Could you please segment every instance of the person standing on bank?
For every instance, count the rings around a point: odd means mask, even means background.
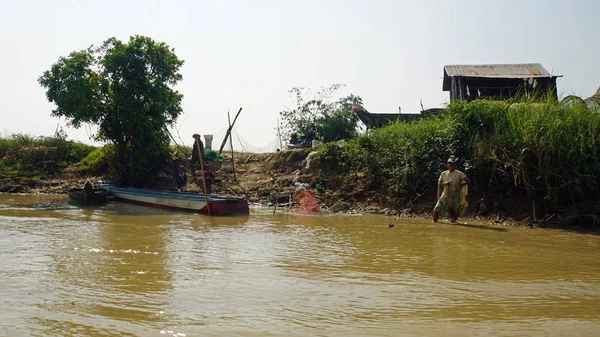
[[[462,187],[469,184],[469,180],[464,173],[456,169],[456,160],[450,157],[447,161],[448,170],[442,172],[438,180],[438,200],[434,208],[433,215],[433,221],[437,223],[441,212],[447,210],[453,224],[458,218],[461,201],[461,194],[460,192]],[[443,193],[439,193],[443,187]]]

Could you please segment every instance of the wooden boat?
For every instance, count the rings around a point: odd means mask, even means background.
[[[207,214],[210,206],[210,215],[249,215],[249,209],[248,200],[242,197],[208,194],[208,207],[206,202],[206,198],[204,194],[197,193],[150,189],[127,187],[119,187],[110,182],[100,181],[99,186],[104,189],[117,198],[132,203],[155,207],[176,209]]]
[[[90,192],[82,188],[76,189],[71,189],[67,191],[69,198],[73,201],[80,204],[87,205],[93,205],[102,204],[106,202],[109,194],[106,190],[102,189],[94,189]]]

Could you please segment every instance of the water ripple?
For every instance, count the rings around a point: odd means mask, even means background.
[[[273,216],[272,210],[259,210],[248,217],[214,218],[188,213],[166,212],[120,204],[111,204],[96,208],[80,208],[60,204],[57,200],[29,200],[12,197],[0,199],[0,293],[4,310],[0,310],[0,323],[10,335],[162,336],[342,336],[503,335],[594,336],[600,325],[597,309],[600,304],[600,238],[561,232],[516,229],[493,231],[464,226],[434,225],[429,222],[396,220],[393,230],[388,227],[389,218],[376,216],[316,216],[296,215],[285,210]]]

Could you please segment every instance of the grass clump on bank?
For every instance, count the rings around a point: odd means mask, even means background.
[[[70,141],[59,135],[55,137],[34,137],[22,134],[13,134],[11,136],[0,138],[0,182],[17,181],[28,178],[58,174],[66,167],[76,163],[93,151],[95,147],[78,142]]]
[[[489,195],[524,196],[533,200],[532,207],[537,207],[538,214],[574,210],[593,213],[599,211],[598,202],[600,168],[598,164],[600,157],[600,115],[580,105],[566,105],[550,100],[545,103],[513,103],[509,101],[480,101],[469,102],[454,102],[439,115],[410,122],[396,122],[386,127],[369,131],[366,135],[350,140],[341,149],[334,144],[326,144],[319,152],[323,162],[349,173],[359,173],[367,179],[369,188],[378,191],[391,198],[409,198],[433,191],[440,172],[445,169],[445,159],[451,156],[458,158],[462,170],[473,179],[476,188]]]

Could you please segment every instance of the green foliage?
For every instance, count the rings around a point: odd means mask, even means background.
[[[192,153],[192,146],[169,145],[169,151],[171,154],[171,158],[174,159],[178,159],[184,161],[188,160],[188,157],[191,157]]]
[[[147,37],[133,36],[126,44],[114,38],[108,39],[99,47],[72,52],[69,56],[63,57],[39,78],[39,83],[45,88],[48,100],[57,106],[51,115],[66,118],[70,124],[77,128],[84,123],[97,124],[99,129],[96,139],[107,140],[116,145],[118,179],[120,183],[139,183],[146,178],[151,167],[161,164],[169,158],[168,144],[170,140],[167,127],[172,125],[183,111],[180,106],[183,95],[171,88],[182,79],[179,68],[184,64],[165,43],[158,43]]]
[[[293,131],[301,134],[306,134],[313,126],[317,128],[319,138],[326,142],[352,138],[357,136],[357,128],[358,117],[351,115],[351,108],[353,103],[357,103],[362,104],[362,99],[358,96],[351,95],[343,97],[336,101],[331,100],[333,95],[342,85],[337,84],[328,87],[324,87],[316,93],[301,87],[294,88],[289,91],[295,100],[295,108],[286,108],[279,113],[282,120],[282,134],[285,135],[289,134]]]
[[[289,152],[286,158],[287,163],[288,162],[301,161],[307,158],[308,154],[312,151],[312,148],[306,148],[302,149],[297,149],[290,151]]]
[[[342,161],[351,163],[348,167],[355,171],[364,172],[371,181],[372,188],[383,188],[385,192],[397,196],[411,195],[417,193],[422,193],[431,188],[431,182],[437,178],[445,158],[457,152],[456,135],[458,131],[457,124],[450,119],[436,117],[429,119],[424,119],[410,123],[402,122],[396,122],[386,127],[372,130],[369,134],[349,141],[345,146],[341,157]]]
[[[342,173],[349,172],[351,167],[349,166],[357,164],[351,159],[355,158],[351,158],[344,160],[340,160],[345,150],[350,148],[345,147],[345,144],[341,145],[337,143],[325,143],[316,149],[317,153],[317,157],[319,161],[320,165],[325,171],[329,172]]]
[[[109,176],[110,175],[115,168],[113,164],[115,161],[116,155],[116,151],[114,145],[107,145],[97,148],[91,152],[79,162],[76,166],[76,170],[81,173],[92,174],[92,175],[105,174],[107,171]]]
[[[12,152],[16,152],[19,149],[25,147],[32,147],[35,143],[35,138],[28,135],[18,134],[13,134],[12,136],[5,138],[0,138],[0,158],[3,157]]]
[[[555,207],[567,205],[591,208],[590,201],[597,200],[600,169],[598,165],[598,159],[600,155],[600,141],[597,136],[600,132],[600,115],[581,105],[561,105],[551,100],[546,103],[527,103],[479,102],[452,105],[450,111],[461,123],[474,144],[470,151],[480,170],[484,169],[505,177],[503,183],[509,183],[525,189],[543,200],[545,204]],[[479,112],[485,112],[490,120],[484,122],[471,117]],[[494,130],[490,131],[490,124],[494,126]]]
[[[372,182],[370,187],[393,197],[413,196],[433,189],[440,172],[445,169],[445,159],[451,156],[458,158],[461,169],[470,176],[477,178],[480,188],[495,188],[514,189],[515,193],[526,192],[549,211],[567,207],[589,210],[598,210],[600,178],[600,114],[595,113],[580,105],[562,105],[552,100],[543,103],[488,101],[479,100],[471,102],[454,102],[440,116],[409,122],[396,122],[386,127],[372,130],[368,134],[349,141],[341,148],[334,145],[327,145],[318,150],[321,161],[350,172],[362,172]]]
[[[66,134],[61,130],[56,133],[55,137],[38,137],[37,142],[38,146],[41,146],[51,148],[55,147],[57,150],[57,156],[59,161],[63,161],[65,165],[77,163],[95,149],[97,147],[78,142],[67,140]]]
[[[358,134],[356,126],[357,126],[357,117],[352,115],[351,110],[334,110],[331,114],[317,118],[315,122],[319,137],[325,142],[330,142],[345,139],[350,139],[356,137]]]
[[[4,178],[13,179],[19,177],[28,177],[36,175],[55,174],[67,166],[76,163],[96,148],[82,143],[67,140],[63,133],[57,132],[56,137],[34,137],[27,135],[17,134],[4,138],[0,138],[0,175]]]

